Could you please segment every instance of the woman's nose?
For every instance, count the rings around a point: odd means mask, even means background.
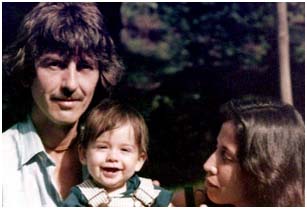
[[[216,162],[217,164],[216,157],[216,152],[212,153],[211,155],[204,164],[203,167],[206,172],[212,174],[216,175],[217,173],[217,166]]]

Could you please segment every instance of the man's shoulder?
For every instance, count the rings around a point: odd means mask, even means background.
[[[31,121],[29,119],[16,123],[2,133],[2,138],[6,140],[8,140],[20,135],[28,131],[31,131]]]
[[[1,146],[0,151],[1,149],[2,166],[6,167],[4,175],[8,178],[11,176],[13,171],[15,172],[18,168],[20,164],[20,157],[19,159],[20,153],[20,148],[19,141],[20,135],[18,132],[18,124],[15,124],[10,128],[3,133],[2,132],[1,142]]]
[[[2,145],[3,146],[8,145],[16,142],[15,141],[14,139],[19,136],[20,132],[19,128],[20,124],[21,123],[16,123],[4,132],[3,131],[1,139]]]
[[[12,159],[17,159],[20,154],[20,148],[21,144],[20,144],[23,139],[23,134],[24,130],[25,122],[19,122],[21,123],[17,123],[12,126],[4,132],[2,133],[1,140],[1,154],[3,159],[10,159],[10,161],[15,161]]]

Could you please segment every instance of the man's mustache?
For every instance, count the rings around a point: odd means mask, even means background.
[[[51,95],[51,100],[67,101],[82,101],[84,98],[84,96],[79,94],[80,93],[76,93],[69,96],[66,96],[62,94],[57,94]]]

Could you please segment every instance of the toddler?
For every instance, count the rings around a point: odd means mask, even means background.
[[[160,187],[153,185],[152,180],[139,177],[134,173],[139,172],[147,158],[148,134],[147,126],[141,114],[131,107],[111,100],[105,100],[97,106],[96,106],[86,119],[84,128],[80,132],[80,136],[79,157],[82,164],[87,166],[89,174],[89,178],[82,183],[73,187],[70,194],[64,202],[62,206],[88,206],[131,207],[150,206],[154,207],[161,206],[171,206],[172,193]]]

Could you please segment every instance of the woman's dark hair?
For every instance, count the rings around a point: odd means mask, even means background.
[[[100,72],[101,81],[102,85],[97,85],[100,91],[107,90],[105,93],[113,86],[115,86],[120,79],[123,73],[123,67],[115,51],[115,46],[105,27],[105,23],[101,14],[97,7],[94,3],[38,3],[24,18],[19,29],[16,41],[10,47],[5,50],[3,58],[4,75],[5,79],[9,79],[8,85],[5,89],[10,92],[5,92],[4,95],[10,98],[3,101],[8,103],[3,106],[12,106],[15,114],[19,115],[18,118],[22,118],[31,111],[32,103],[32,99],[30,87],[35,76],[35,61],[43,54],[49,52],[59,52],[69,56],[86,54],[97,60]]]
[[[230,101],[221,107],[222,122],[231,121],[235,124],[236,130],[236,136],[239,146],[238,158],[244,174],[246,177],[246,187],[247,197],[253,201],[253,206],[304,206],[305,167],[304,163],[305,151],[305,144],[304,123],[301,116],[293,106],[275,101],[267,98],[253,97],[244,98]]]

